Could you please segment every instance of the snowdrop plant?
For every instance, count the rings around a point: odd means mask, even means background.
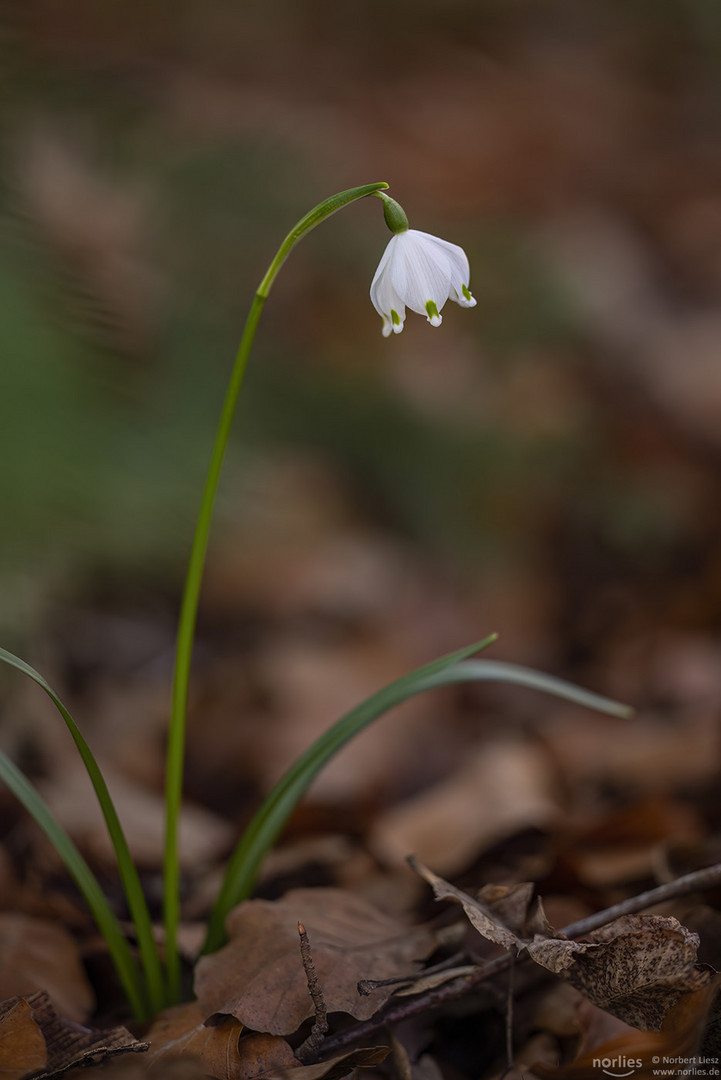
[[[403,209],[384,192],[388,184],[376,183],[346,190],[322,202],[302,218],[286,236],[257,289],[248,314],[223,405],[198,516],[180,610],[166,764],[166,830],[164,860],[164,939],[161,953],[139,875],[103,775],[77,724],[55,691],[35,669],[11,653],[0,649],[0,661],[24,673],[44,690],[66,724],[89,775],[111,839],[134,930],[135,949],[131,945],[88,863],[28,779],[4,752],[0,751],[0,777],[43,829],[66,864],[103,935],[131,1008],[138,1019],[146,1019],[183,996],[178,935],[180,920],[180,864],[178,836],[182,795],[188,691],[197,612],[214,502],[237,403],[260,316],[278,272],[296,243],[325,219],[350,203],[371,195],[382,198],[385,218],[393,233],[371,285],[371,298],[383,321],[383,333],[401,332],[407,308],[426,315],[432,326],[441,325],[440,311],[448,299],[468,308],[476,304],[469,290],[469,263],[461,247],[409,228]],[[231,908],[250,894],[264,858],[312,781],[338,750],[370,723],[410,697],[442,685],[459,682],[495,680],[531,687],[619,717],[628,714],[626,707],[546,675],[507,663],[469,659],[496,638],[491,637],[431,662],[382,689],[343,716],[289,768],[254,816],[234,851],[208,923],[204,952],[213,951],[223,943],[225,920]]]
[[[429,323],[436,328],[442,324],[441,310],[449,298],[463,307],[474,307],[476,302],[469,289],[470,273],[469,261],[462,248],[425,232],[410,229],[405,213],[397,202],[383,193],[378,192],[383,201],[385,222],[394,234],[387,246],[372,281],[370,292],[371,300],[382,321],[382,332],[385,337],[402,331],[406,315],[406,307],[419,314],[426,314]]]

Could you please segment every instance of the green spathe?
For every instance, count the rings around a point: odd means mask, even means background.
[[[409,229],[409,224],[407,216],[400,204],[389,196],[379,192],[378,195],[383,201],[383,210],[385,222],[392,233],[396,234],[404,232]]]

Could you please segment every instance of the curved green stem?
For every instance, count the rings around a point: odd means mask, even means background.
[[[169,1001],[178,1001],[181,995],[181,973],[177,939],[180,915],[180,896],[179,822],[182,792],[187,703],[192,650],[201,584],[215,497],[237,402],[262,308],[277,274],[293,247],[304,235],[329,216],[355,200],[376,193],[389,185],[381,182],[350,189],[335,195],[316,206],[297,223],[282,243],[259,286],[248,314],[223,406],[195,531],[179,619],[171,715],[167,751],[166,782],[166,829],[164,871],[164,913],[168,994]]]

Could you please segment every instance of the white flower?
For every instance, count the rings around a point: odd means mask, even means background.
[[[474,307],[476,302],[469,290],[470,269],[468,259],[462,248],[427,233],[411,229],[394,233],[382,257],[371,284],[370,295],[373,305],[382,318],[382,332],[385,337],[402,331],[406,315],[406,307],[420,314],[426,314],[431,326],[440,326],[442,319],[440,312],[448,298],[464,307]]]

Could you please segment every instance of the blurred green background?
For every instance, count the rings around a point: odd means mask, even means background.
[[[697,635],[716,632],[721,610],[719,471],[721,452],[721,9],[715,0],[424,0],[415,3],[217,2],[27,0],[2,4],[0,251],[1,620],[4,644],[16,648],[58,607],[80,595],[132,594],[139,604],[177,600],[220,403],[252,292],[287,229],[316,202],[345,187],[385,179],[415,226],[461,244],[469,254],[476,310],[446,307],[442,330],[410,317],[401,336],[384,341],[367,289],[388,237],[377,200],[355,204],[306,239],[283,270],[263,316],[221,490],[217,531],[248,538],[262,515],[267,462],[314,461],[333,478],[356,520],[408,543],[459,588],[477,595],[481,620],[504,611],[507,657],[544,658],[571,672],[606,643],[656,633],[660,625]],[[543,609],[538,641],[527,642],[527,605]]]

